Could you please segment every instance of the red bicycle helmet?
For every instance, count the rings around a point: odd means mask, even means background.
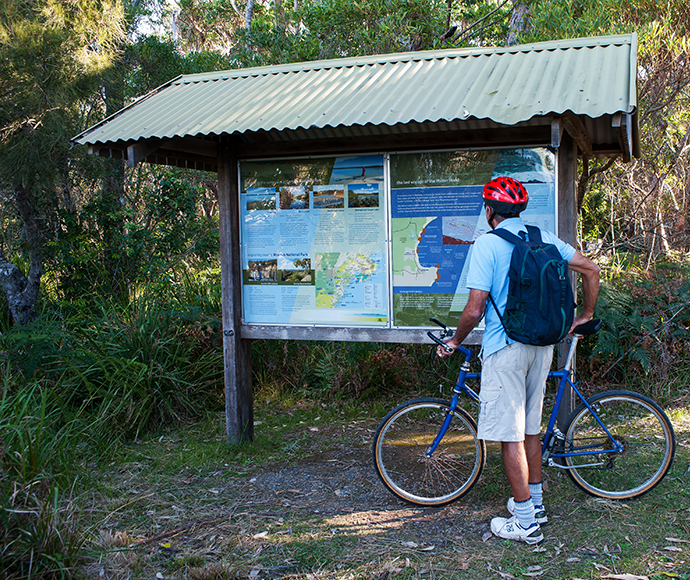
[[[517,216],[526,208],[529,197],[525,187],[518,181],[510,177],[502,176],[493,179],[486,184],[483,189],[483,199],[485,204],[490,207],[498,214],[504,216]]]

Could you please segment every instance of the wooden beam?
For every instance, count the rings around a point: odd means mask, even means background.
[[[256,325],[243,325],[241,331],[242,338],[261,339],[295,340],[356,342],[374,342],[420,344],[433,344],[428,337],[425,330],[419,329],[349,328],[268,326]],[[463,343],[467,345],[480,345],[483,331],[473,330]]]
[[[618,144],[602,144],[594,147],[593,152],[593,158],[602,158],[616,156],[621,156],[622,152]]]
[[[577,248],[577,149],[575,141],[568,131],[563,136],[557,155],[558,211],[558,236],[564,241]],[[575,398],[571,389],[566,389],[560,406],[557,420],[559,428],[564,429],[567,420],[574,409]],[[570,335],[563,342],[557,345],[559,370],[563,370],[570,344]],[[570,272],[574,291],[576,287],[576,280],[574,272]],[[573,360],[573,370],[575,367],[575,360]]]
[[[221,268],[222,304],[226,422],[227,443],[238,444],[253,440],[253,401],[251,381],[251,340],[241,338],[241,292],[242,280],[241,276],[239,222],[239,191],[237,158],[232,150],[222,149],[218,161],[218,191]]]
[[[582,154],[588,157],[592,157],[593,153],[591,140],[588,134],[585,126],[580,117],[569,112],[568,112],[561,118],[565,129],[568,133],[575,141]]]
[[[616,129],[622,154],[622,158],[625,163],[630,162],[633,146],[632,115],[618,112],[613,115],[612,120],[612,127]]]
[[[561,141],[564,130],[564,126],[562,121],[560,118],[552,119],[551,126],[551,146],[555,149],[559,149]]]
[[[143,161],[160,147],[161,140],[157,139],[147,139],[145,140],[137,141],[127,147],[127,163],[131,168]]]
[[[185,166],[185,162],[218,166],[218,156],[205,156],[182,152],[161,147],[151,154],[146,157],[146,161],[150,163],[155,163],[164,165],[181,166]]]
[[[340,155],[366,153],[381,151],[404,151],[498,147],[523,147],[551,145],[553,141],[552,126],[546,124],[529,127],[507,127],[449,131],[437,130],[430,131],[420,126],[412,126],[408,133],[330,138],[314,137],[303,131],[288,137],[271,133],[259,133],[225,138],[224,144],[241,148],[242,158],[291,157],[309,155]],[[89,152],[108,157],[127,158],[130,166],[142,161],[156,164],[180,167],[189,167],[213,171],[217,170],[218,141],[189,137],[181,138],[144,140],[119,147],[111,144],[90,146]]]
[[[122,149],[109,146],[106,147],[101,145],[97,146],[89,145],[89,154],[95,154],[102,157],[120,159],[126,159],[126,149]]]
[[[511,127],[457,131],[412,132],[388,135],[377,135],[319,139],[297,140],[273,140],[270,134],[258,134],[253,142],[248,143],[236,136],[234,142],[242,149],[242,159],[265,157],[286,157],[318,154],[323,155],[336,154],[340,155],[378,151],[406,151],[498,147],[518,147],[543,146],[551,144],[551,127],[549,123],[541,126],[527,127]]]
[[[215,162],[218,156],[218,142],[214,140],[204,139],[193,137],[175,137],[163,141],[160,146],[161,149],[189,154],[195,157],[212,158]]]

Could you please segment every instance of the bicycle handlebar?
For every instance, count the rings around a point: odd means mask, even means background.
[[[447,352],[451,353],[458,349],[469,360],[472,354],[472,351],[466,347],[460,346],[456,349],[454,349],[446,344],[442,339],[443,338],[453,335],[454,331],[433,317],[429,319],[429,320],[442,328],[442,330],[440,338],[431,331],[427,331],[427,335]]]
[[[447,345],[442,339],[453,335],[453,330],[448,327],[435,318],[428,319],[442,329],[440,337],[436,336],[431,330],[426,333],[433,341],[443,348],[446,352],[451,353],[457,350],[464,354],[467,358],[471,357],[472,353],[471,349],[461,346],[455,349]],[[573,335],[584,336],[593,334],[600,330],[603,320],[595,318],[586,323],[580,325],[573,329]]]

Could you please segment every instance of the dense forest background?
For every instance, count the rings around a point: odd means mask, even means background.
[[[84,466],[109,459],[119,442],[223,407],[216,175],[142,164],[130,169],[120,161],[89,156],[84,148],[70,146],[70,138],[179,74],[319,59],[415,50],[504,45],[574,37],[638,32],[638,80],[642,155],[627,165],[618,159],[580,161],[578,188],[581,249],[603,265],[605,281],[599,306],[606,328],[586,345],[583,361],[597,381],[632,386],[662,401],[683,404],[690,370],[688,252],[690,225],[690,8],[685,0],[181,0],[3,0],[0,4],[0,434],[0,567],[7,577],[65,577],[84,553],[62,508]],[[255,393],[266,392],[360,400],[410,388],[424,368],[414,346],[356,345],[254,342]]]
[[[627,165],[618,160],[589,160],[581,166],[579,188],[582,239],[586,250],[610,256],[620,251],[635,253],[644,266],[687,251],[687,189],[690,7],[677,0],[538,1],[430,0],[296,0],[292,1],[180,0],[179,4],[144,0],[6,0],[0,9],[0,276],[5,302],[0,305],[3,326],[35,320],[43,300],[92,303],[92,296],[128,302],[138,289],[213,263],[217,253],[214,175],[141,166],[130,170],[118,161],[90,158],[83,148],[71,148],[69,138],[179,74],[221,69],[388,52],[521,43],[571,37],[633,32],[640,34],[638,76],[642,156]]]

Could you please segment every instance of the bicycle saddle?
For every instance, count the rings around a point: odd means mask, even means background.
[[[602,320],[595,318],[586,323],[580,325],[574,328],[572,334],[584,336],[590,335],[595,333],[601,328],[602,324]]]

